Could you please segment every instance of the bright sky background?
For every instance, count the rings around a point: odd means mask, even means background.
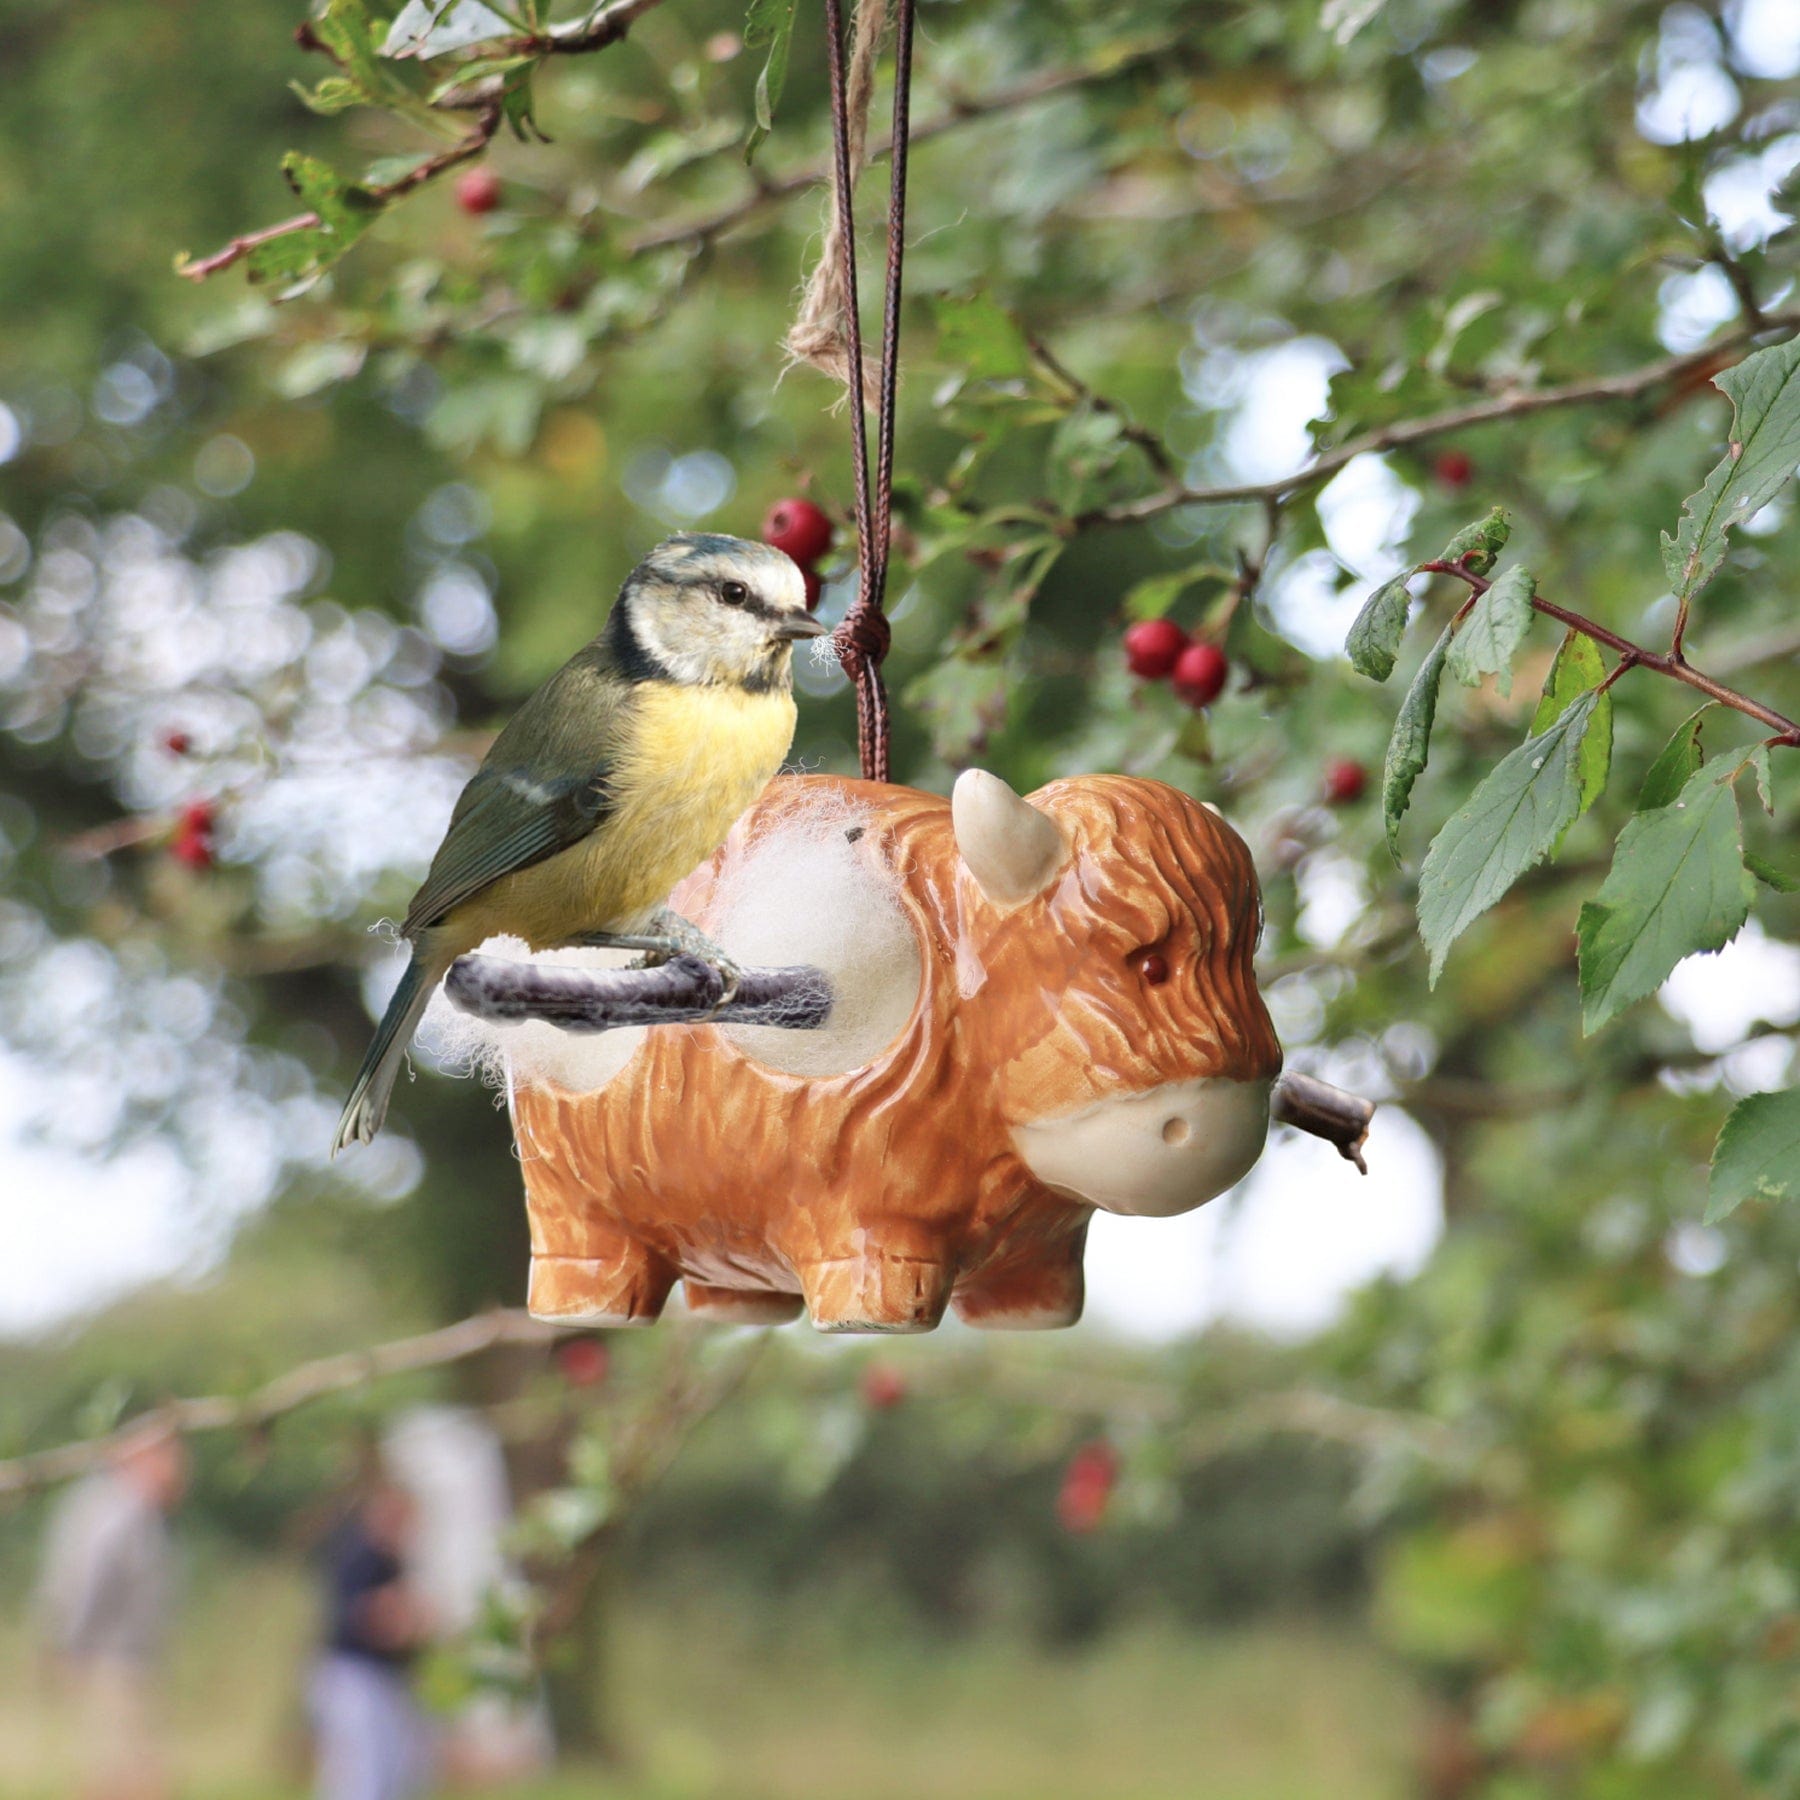
[[[1292,1337],[1328,1324],[1354,1288],[1381,1274],[1409,1275],[1425,1262],[1442,1226],[1441,1168],[1423,1129],[1392,1104],[1377,1113],[1364,1180],[1327,1145],[1283,1130],[1241,1189],[1189,1216],[1162,1220],[1097,1217],[1088,1247],[1089,1328],[1160,1340],[1226,1317]],[[0,1334],[36,1333],[151,1279],[202,1274],[223,1255],[236,1216],[229,1179],[216,1204],[196,1206],[184,1166],[171,1150],[154,1145],[105,1162],[28,1141],[34,1073],[0,1046]],[[1379,458],[1353,462],[1320,501],[1332,552],[1364,580],[1338,595],[1332,559],[1319,552],[1287,569],[1271,601],[1285,631],[1315,656],[1335,656],[1368,586],[1394,572],[1416,498]],[[1782,1081],[1787,1050],[1780,1041],[1731,1049],[1752,1022],[1800,1023],[1800,950],[1771,942],[1752,926],[1732,948],[1682,964],[1663,991],[1662,1002],[1693,1027],[1701,1049],[1727,1053],[1717,1077],[1730,1092],[1750,1092]],[[1269,478],[1304,461],[1307,422],[1322,409],[1326,381],[1343,356],[1325,339],[1297,339],[1215,369],[1237,411],[1226,438],[1230,461],[1245,478]],[[1737,89],[1675,7],[1665,28],[1656,89],[1640,108],[1639,129],[1654,142],[1674,142],[1718,128],[1736,113]],[[1789,134],[1709,181],[1706,195],[1727,237],[1741,248],[1759,241],[1780,221],[1767,195],[1800,158],[1800,134]],[[1791,0],[1746,0],[1734,11],[1737,56],[1760,75],[1785,76],[1800,67]],[[1663,291],[1665,341],[1675,350],[1700,342],[1735,310],[1727,284],[1706,272],[1670,278]],[[1344,901],[1329,865],[1321,869],[1307,927],[1325,944]],[[404,1189],[413,1152],[396,1139],[387,1171],[371,1171],[371,1188]],[[1670,1254],[1704,1258],[1695,1227]]]

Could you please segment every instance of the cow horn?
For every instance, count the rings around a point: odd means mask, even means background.
[[[957,778],[952,795],[952,823],[959,852],[972,877],[990,901],[1007,908],[1020,905],[1040,894],[1068,859],[1069,848],[1051,816],[1020,797],[1003,779],[980,769],[968,769]]]

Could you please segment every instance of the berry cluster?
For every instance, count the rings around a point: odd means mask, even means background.
[[[822,580],[815,566],[830,550],[835,535],[831,521],[817,505],[807,499],[791,497],[775,502],[763,520],[762,537],[765,542],[788,555],[800,568],[805,579],[807,610],[816,610],[822,589]]]
[[[1224,690],[1230,667],[1224,652],[1211,642],[1192,639],[1178,624],[1164,617],[1136,622],[1123,635],[1127,662],[1132,673],[1145,680],[1170,679],[1175,695],[1194,709],[1208,707]]]

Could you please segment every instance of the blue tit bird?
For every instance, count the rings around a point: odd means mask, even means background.
[[[455,959],[496,934],[516,935],[535,949],[598,944],[640,949],[656,959],[687,951],[715,963],[734,987],[736,972],[720,950],[663,905],[674,884],[712,853],[783,763],[797,722],[792,690],[792,644],[828,630],[807,612],[803,574],[782,551],[723,535],[687,534],[659,544],[628,577],[602,631],[526,701],[497,738],[455,805],[449,827],[401,927],[413,954],[362,1063],[334,1136],[333,1153],[379,1131],[405,1051],[434,990]]]

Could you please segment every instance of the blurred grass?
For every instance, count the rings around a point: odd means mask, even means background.
[[[871,1800],[1149,1800],[1400,1800],[1416,1710],[1406,1683],[1353,1629],[1303,1619],[1199,1636],[1144,1622],[1060,1654],[991,1632],[954,1645],[876,1620],[860,1640],[848,1605],[772,1618],[684,1599],[675,1606],[626,1601],[615,1619],[610,1648],[611,1713],[632,1760],[627,1772],[574,1770],[506,1791],[506,1800],[819,1800],[851,1791]],[[208,1567],[193,1580],[171,1680],[170,1705],[183,1800],[296,1800],[305,1790],[295,1697],[314,1622],[304,1573],[286,1564]],[[60,1800],[75,1788],[67,1751],[33,1662],[30,1634],[14,1608],[0,1629],[0,1796],[7,1800]]]

